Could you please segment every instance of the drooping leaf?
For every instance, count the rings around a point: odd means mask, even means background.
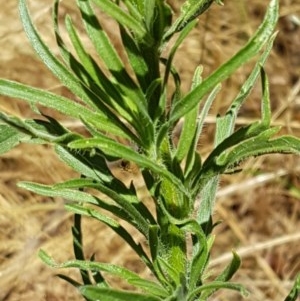
[[[67,210],[71,211],[78,214],[91,217],[103,223],[109,227],[121,237],[137,254],[142,261],[152,270],[152,266],[150,261],[148,257],[144,251],[141,245],[136,243],[129,232],[117,221],[104,214],[99,211],[92,208],[89,208],[83,205],[73,204],[66,204],[65,206]],[[76,257],[77,260],[81,258]]]
[[[125,219],[127,222],[131,224],[145,236],[148,236],[149,218],[152,223],[153,218],[149,211],[145,210],[146,214],[143,216],[144,210],[138,210],[138,205],[136,206],[131,202],[131,198],[138,199],[135,195],[131,197],[123,193],[123,189],[116,189],[100,182],[96,182],[91,179],[74,179],[56,184],[52,186],[40,185],[40,188],[48,190],[55,191],[59,194],[59,192],[69,192],[74,191],[74,193],[77,191],[83,196],[84,193],[75,189],[92,188],[97,189],[113,200],[117,204],[123,209],[123,212],[126,212]],[[96,197],[94,197],[97,203],[101,207],[103,203]],[[118,209],[111,206],[110,208],[112,212],[118,216],[115,211]],[[73,201],[78,201],[77,199],[73,199],[66,196],[66,199]],[[86,193],[87,196],[93,197],[91,193]],[[82,200],[85,202],[85,199]],[[124,220],[124,214],[123,217]]]
[[[117,265],[107,263],[103,263],[91,261],[87,261],[73,260],[69,261],[59,264],[54,261],[45,251],[41,250],[40,249],[39,254],[40,258],[47,264],[52,267],[57,268],[77,268],[88,271],[102,271],[118,277],[137,287],[146,291],[150,293],[155,298],[154,296],[165,296],[166,292],[158,283],[148,280],[143,279],[137,274],[127,269]]]

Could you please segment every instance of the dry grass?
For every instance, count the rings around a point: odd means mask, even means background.
[[[291,286],[293,277],[300,271],[300,206],[299,157],[277,155],[248,161],[244,165],[245,172],[224,177],[218,195],[215,218],[224,221],[216,230],[216,242],[213,251],[212,266],[217,273],[229,259],[229,252],[234,248],[242,256],[243,264],[235,280],[245,284],[252,293],[251,301],[281,301]],[[0,158],[0,300],[11,301],[50,300],[82,300],[74,289],[54,276],[57,272],[45,266],[37,257],[38,248],[44,248],[58,260],[72,258],[72,251],[70,227],[72,217],[63,209],[63,200],[40,197],[18,188],[15,184],[22,179],[50,183],[61,181],[75,174],[61,164],[50,147],[22,145]],[[182,46],[177,58],[177,65],[184,78],[185,91],[193,70],[197,64],[204,64],[206,75],[228,58],[244,43],[260,21],[267,1],[252,0],[250,5],[245,0],[225,1],[225,9],[215,6],[201,21],[189,40]],[[266,68],[270,77],[274,117],[272,122],[283,126],[283,132],[300,135],[300,97],[300,26],[292,22],[295,16],[300,17],[300,4],[298,0],[281,0],[281,17],[278,27],[279,31],[275,46]],[[23,33],[17,14],[16,1],[6,1],[1,4],[0,17],[0,77],[5,77],[67,95],[68,91],[59,84],[34,55]],[[98,224],[85,221],[85,234],[86,251],[89,256],[95,251],[98,260],[121,263],[142,273],[146,273],[138,260],[113,234]],[[210,150],[214,125],[214,114],[223,112],[250,70],[250,63],[224,84],[223,89],[207,121],[206,132],[200,143],[203,156]],[[30,1],[33,16],[41,31],[46,34],[46,41],[53,45],[49,16],[52,0]],[[237,121],[241,126],[259,117],[259,87],[256,87]],[[0,97],[0,109],[27,117],[32,115],[29,108],[20,101]],[[242,300],[235,293],[224,292],[212,300]],[[71,0],[63,0],[62,4],[72,15],[76,13]],[[130,176],[126,171],[119,171],[124,177]],[[77,126],[68,120],[63,120],[72,126]]]

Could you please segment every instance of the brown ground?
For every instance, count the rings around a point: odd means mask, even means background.
[[[243,259],[243,266],[234,280],[243,283],[252,293],[250,301],[281,301],[292,285],[292,280],[300,269],[300,202],[299,157],[275,155],[248,161],[244,166],[245,172],[224,177],[219,192],[215,218],[224,221],[216,230],[216,242],[213,251],[212,265],[216,274],[228,260],[228,252],[235,248]],[[40,197],[16,187],[16,183],[22,179],[50,183],[58,182],[71,177],[73,173],[59,162],[49,147],[23,145],[0,157],[0,300],[7,301],[52,300],[83,300],[72,287],[54,276],[59,271],[48,268],[37,258],[37,251],[41,248],[45,249],[59,261],[72,258],[70,226],[72,217],[64,210],[62,200]],[[206,75],[237,50],[255,29],[260,21],[268,1],[255,0],[249,1],[231,0],[222,8],[215,5],[208,15],[203,16],[197,29],[182,47],[177,59],[177,65],[184,79],[185,90],[195,65],[203,63]],[[274,123],[283,125],[283,131],[300,136],[300,77],[300,4],[299,0],[281,0],[281,15],[278,27],[279,32],[275,46],[266,68],[270,78]],[[23,33],[17,14],[17,0],[1,2],[0,19],[0,76],[48,89],[57,93],[68,94],[39,61],[34,54]],[[146,274],[140,263],[114,235],[94,222],[85,222],[85,240],[87,256],[95,252],[97,259],[122,264]],[[223,84],[223,89],[207,121],[206,134],[201,141],[201,151],[204,155],[211,147],[215,113],[223,113],[252,66],[248,65]],[[45,33],[47,42],[53,45],[49,16],[52,0],[30,1],[32,15],[41,32]],[[237,123],[242,124],[259,117],[259,89],[256,88],[242,112]],[[18,115],[30,117],[30,110],[21,102],[1,97],[0,108]],[[242,300],[239,296],[230,292],[225,292],[211,300]],[[62,5],[74,14],[73,0],[63,0]],[[124,171],[119,172],[124,176],[130,176]]]

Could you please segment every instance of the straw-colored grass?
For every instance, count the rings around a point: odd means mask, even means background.
[[[216,230],[216,242],[213,251],[211,265],[217,273],[230,258],[229,253],[234,248],[241,256],[244,263],[234,280],[241,282],[252,292],[251,301],[281,301],[292,285],[292,279],[300,269],[300,179],[300,157],[276,155],[250,160],[243,165],[245,172],[224,176],[218,195],[215,218],[224,221]],[[74,288],[54,276],[58,271],[45,266],[37,257],[37,250],[44,248],[58,260],[73,259],[70,227],[73,221],[63,207],[64,200],[45,198],[17,188],[16,183],[22,179],[49,183],[60,182],[74,174],[58,160],[50,147],[22,145],[0,157],[0,301],[59,300],[82,300]],[[249,1],[225,1],[225,9],[214,5],[208,14],[203,16],[197,28],[181,48],[176,58],[176,63],[183,78],[183,87],[186,92],[193,70],[197,64],[203,64],[206,75],[237,51],[259,24],[268,1],[255,0]],[[278,26],[279,33],[272,53],[266,67],[270,80],[273,111],[273,123],[284,126],[282,131],[300,136],[300,24],[300,4],[298,0],[281,0],[281,17]],[[0,76],[16,80],[66,95],[68,91],[59,84],[36,57],[26,39],[17,15],[17,1],[2,1],[0,13]],[[146,274],[141,264],[113,233],[95,222],[85,221],[84,226],[86,252],[90,257],[95,251],[97,259],[121,264]],[[223,89],[208,118],[204,136],[199,143],[201,153],[205,155],[211,148],[215,113],[223,113],[230,101],[235,95],[251,68],[250,63],[222,85]],[[34,20],[50,45],[54,45],[51,29],[50,11],[52,0],[29,1]],[[259,118],[259,84],[238,117],[238,124],[242,125]],[[0,97],[0,109],[25,117],[32,116],[29,108],[20,101]],[[217,301],[242,300],[236,293],[223,292],[211,300]],[[62,6],[76,16],[72,0],[63,0]],[[134,176],[131,171],[117,170],[125,178]],[[69,127],[77,127],[76,123],[62,119]],[[178,6],[178,1],[173,0],[174,7]],[[78,274],[74,271],[68,271],[74,275]]]

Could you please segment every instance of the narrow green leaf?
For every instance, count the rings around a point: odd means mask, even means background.
[[[52,257],[50,257],[45,251],[41,250],[39,252],[39,257],[47,264],[52,267],[57,268],[78,268],[82,270],[91,271],[99,271],[106,272],[112,275],[120,278],[137,287],[146,291],[148,291],[154,295],[165,296],[166,292],[158,283],[141,278],[139,275],[123,267],[111,264],[91,261],[72,260],[59,264],[54,261]],[[161,300],[159,299],[153,299],[156,300]]]
[[[132,300],[139,301],[160,301],[163,299],[146,294],[141,294],[133,292],[114,290],[115,289],[100,288],[93,286],[83,286],[79,289],[82,295],[90,300],[112,301],[134,301]]]
[[[264,51],[255,65],[251,73],[246,80],[242,86],[238,94],[227,111],[224,117],[217,117],[216,130],[215,145],[217,145],[222,142],[222,141],[233,133],[236,119],[238,112],[242,105],[249,95],[252,90],[257,79],[260,73],[262,67],[265,63],[273,47],[273,43],[276,36],[275,33],[267,43]]]
[[[134,134],[127,128],[125,124],[121,122],[116,112],[128,121],[132,125],[134,117],[128,105],[129,103],[119,91],[118,85],[112,83],[112,81],[108,79],[94,60],[86,51],[73,25],[70,17],[66,16],[66,27],[71,41],[81,62],[81,63],[70,53],[63,41],[59,29],[58,15],[59,1],[56,0],[53,12],[53,19],[56,38],[59,48],[67,66],[71,68],[80,80],[84,82],[84,85],[88,86],[92,94],[90,96],[91,106],[95,105],[100,111],[104,118],[109,119],[113,125],[110,133],[116,132],[116,128],[120,128],[117,135],[121,137],[132,137],[129,139],[138,140],[133,138]],[[97,129],[99,126],[99,122],[97,119],[94,123]],[[93,122],[93,120],[85,121],[88,122]]]
[[[145,8],[144,11],[144,20],[146,20],[147,30],[152,37],[155,42],[155,46],[161,45],[163,36],[167,29],[171,26],[172,20],[172,11],[167,1],[161,0],[153,0],[149,1],[144,1]],[[154,13],[149,13],[151,9]],[[147,45],[151,45],[148,42]]]
[[[63,84],[67,87],[76,95],[82,100],[87,103],[91,105],[91,99],[90,92],[88,88],[83,86],[82,82],[78,80],[70,70],[64,66],[55,56],[44,43],[37,32],[33,25],[28,11],[26,5],[26,0],[19,0],[19,7],[21,19],[24,29],[30,41],[32,46],[44,63],[50,70],[60,81]]]
[[[142,40],[147,41],[150,45],[151,43],[151,37],[147,32],[142,24],[138,20],[134,18],[123,10],[117,5],[109,0],[92,0],[96,5],[100,7],[100,9],[108,15],[110,16],[123,26],[131,30],[134,34],[138,40]]]
[[[0,94],[3,95],[15,98],[23,99],[31,104],[37,104],[53,109],[62,113],[68,116],[78,119],[82,118],[96,125],[99,130],[106,131],[121,137],[125,135],[135,140],[133,134],[127,129],[124,126],[120,121],[116,121],[115,119],[111,120],[108,116],[92,112],[87,108],[76,102],[62,96],[60,96],[44,90],[35,88],[28,86],[12,81],[0,79]]]
[[[80,9],[82,17],[83,22],[87,33],[94,46],[97,51],[99,56],[103,61],[111,72],[119,73],[124,72],[125,68],[115,49],[106,34],[103,30],[90,4],[90,0],[77,0],[77,3]],[[129,75],[123,75],[127,77]]]
[[[196,24],[196,22],[192,22],[182,31],[172,47],[169,54],[166,64],[166,66],[164,78],[164,84],[163,89],[167,84],[168,80],[170,71],[174,57],[178,48],[182,43],[187,36],[195,26]]]
[[[99,198],[95,197],[96,203],[94,201],[94,204],[103,209],[113,214],[117,217],[131,224],[138,229],[141,227],[140,223],[142,222],[143,228],[147,228],[144,222],[139,215],[135,216],[131,212],[132,206],[129,201],[125,200],[123,196],[122,200],[118,199],[117,205],[112,204],[112,202],[103,200]],[[75,186],[78,187],[80,183],[77,182],[77,179],[73,179],[62,183],[59,183],[54,186],[52,186],[52,190],[56,189],[59,190],[64,190],[63,187],[67,187],[65,189],[71,188]],[[111,190],[107,187],[105,191],[106,192],[108,191],[111,198],[116,195],[111,195]],[[91,186],[96,185],[89,182],[88,181],[88,185]],[[123,208],[118,205],[120,204],[125,204]],[[83,203],[75,199],[76,202],[81,204]],[[99,183],[97,188],[99,189]],[[72,198],[68,199],[72,201]],[[45,192],[45,196],[46,194],[48,192]],[[80,194],[79,198],[82,196]],[[76,194],[76,190],[71,190],[75,191]],[[134,218],[131,217],[134,216]]]
[[[45,143],[45,141],[50,142],[56,142],[60,141],[62,144],[66,141],[71,141],[74,139],[79,138],[82,136],[70,132],[64,128],[55,120],[50,117],[44,115],[50,122],[41,119],[27,120],[23,120],[17,117],[13,116],[9,116],[5,114],[0,112],[0,120],[2,120],[6,123],[18,130],[19,133],[26,134],[31,136],[30,141],[37,143]]]
[[[158,18],[156,9],[158,5],[157,1],[155,0],[149,0],[147,1],[143,1],[144,3],[144,18],[145,26],[148,32],[153,33],[153,25],[156,17],[157,18]]]
[[[218,186],[219,182],[219,178],[218,173],[217,175],[211,176],[205,185],[202,187],[201,192],[201,200],[199,208],[197,210],[197,222],[201,225],[203,225],[209,221],[212,214],[215,203],[215,200]]]
[[[97,198],[88,193],[83,192],[81,191],[70,189],[61,189],[57,190],[53,189],[53,186],[41,184],[30,182],[19,182],[18,185],[20,187],[36,193],[42,195],[50,197],[59,197],[63,198],[67,200],[79,202],[85,202],[98,205]]]
[[[76,259],[79,260],[85,260],[85,257],[83,247],[83,239],[81,221],[81,215],[75,214],[74,217],[74,223],[72,227],[73,247],[74,254]],[[80,270],[81,277],[84,284],[87,285],[92,284],[90,277],[88,272],[84,270]]]
[[[270,99],[269,84],[267,76],[263,68],[261,68],[261,73],[262,93],[262,110],[261,108],[262,114],[262,123],[267,127],[269,127],[271,122],[271,106]]]
[[[194,19],[206,11],[214,1],[219,4],[223,3],[219,0],[188,0],[182,5],[181,9],[181,13],[179,17],[179,23],[177,26],[176,30],[178,31],[185,27],[187,23],[191,22]],[[174,23],[177,23],[177,19],[176,22]]]
[[[206,284],[203,285],[190,292],[187,299],[189,301],[193,301],[196,295],[207,290],[212,291],[210,290],[214,290],[216,291],[220,289],[228,289],[237,291],[241,293],[243,297],[247,297],[249,294],[249,293],[242,285],[234,283],[231,283],[219,281],[216,281]],[[199,300],[203,301],[207,299],[204,299],[200,298]]]
[[[217,93],[221,90],[221,85],[217,85],[210,94],[207,99],[204,106],[201,110],[200,114],[198,113],[199,107],[197,106],[189,112],[187,114],[184,118],[184,122],[182,131],[180,137],[176,154],[176,158],[181,162],[181,161],[189,152],[193,152],[197,151],[197,146],[203,127],[205,119],[214,100],[215,100]],[[188,165],[191,162],[187,161],[187,166],[186,170],[189,170]]]
[[[93,115],[93,113],[83,106],[69,99],[62,96],[57,95],[44,90],[35,88],[28,86],[12,81],[0,79],[0,94],[5,95],[10,97],[19,98],[27,101],[34,104],[39,104],[56,110],[69,116],[77,118],[81,115],[87,118]]]
[[[194,108],[188,113],[184,117],[183,125],[178,144],[176,150],[175,156],[179,162],[188,154],[189,154],[185,164],[185,174],[189,170],[189,166],[193,160],[193,156],[195,149],[194,150],[195,143],[198,144],[198,138],[196,143],[195,140],[195,134],[198,122],[197,123],[197,119],[199,112],[199,105]],[[202,79],[201,75],[203,70],[203,67],[197,67],[194,73],[191,89],[192,90],[201,83]],[[193,147],[191,146],[193,142]]]
[[[105,106],[108,106],[114,110],[131,124],[134,124],[134,111],[131,110],[130,103],[127,98],[119,92],[117,87],[109,80],[96,63],[86,52],[72,23],[71,18],[67,16],[66,19],[66,27],[71,41],[81,61],[82,65],[78,63],[74,57],[70,53],[69,55],[71,62],[71,66],[75,73],[85,81],[87,85],[95,95],[95,99],[100,97],[103,104],[95,101],[97,106],[102,112],[110,116],[115,115]],[[114,116],[112,117],[116,118],[118,117]]]
[[[124,138],[137,144],[142,146],[143,144],[140,138],[136,136],[136,134],[123,123],[118,117],[112,119],[109,113],[104,117],[97,115],[99,114],[95,114],[87,118],[80,116],[83,123],[90,132],[92,132],[93,136],[102,135],[101,133],[110,134],[114,135],[118,137]],[[89,129],[93,129],[92,131]],[[94,133],[97,132],[97,134]]]
[[[208,244],[209,240],[209,236],[206,236],[198,222],[195,220],[190,220],[181,226],[181,230],[185,231],[187,235],[193,234],[193,250],[192,259],[189,264],[189,275],[188,280],[189,278],[188,286],[189,290],[194,290],[197,286],[202,284],[202,280],[203,274],[207,266],[210,254],[210,249]]]
[[[147,104],[144,93],[142,91],[135,83],[126,71],[126,69],[123,64],[116,51],[105,32],[103,30],[90,4],[90,1],[77,0],[78,5],[79,5],[86,30],[100,57],[114,77],[113,83],[118,86],[124,98],[124,102],[127,103],[130,109],[134,114],[134,122],[131,124],[140,135],[141,141],[145,146],[145,148],[149,148],[153,141],[154,137],[154,127],[151,119],[148,113]],[[117,5],[118,10],[120,9]]]
[[[171,181],[176,187],[188,197],[189,195],[181,181],[171,173],[163,166],[158,164],[152,160],[147,158],[128,147],[118,143],[109,138],[102,136],[104,137],[98,138],[94,138],[78,140],[71,143],[69,145],[70,148],[80,149],[91,148],[98,148],[106,154],[115,156],[118,158],[122,158],[129,161],[134,162],[141,167],[147,168],[160,175],[165,177]]]
[[[233,276],[239,268],[241,264],[241,260],[237,253],[233,251],[233,253],[232,251],[233,257],[230,263],[226,268],[216,279],[218,281],[229,281]]]
[[[159,268],[162,274],[164,274],[167,280],[173,287],[173,289],[178,285],[180,280],[179,277],[179,271],[167,261],[169,260],[170,262],[170,258],[166,259],[167,258],[163,258],[163,256],[158,256],[157,259],[157,265]],[[164,256],[167,254],[163,254]]]
[[[217,159],[217,164],[223,165],[225,163],[226,166],[233,166],[246,159],[253,156],[257,156],[267,154],[275,153],[296,154],[300,154],[300,139],[292,136],[282,136],[275,139],[269,140],[263,136],[265,132],[269,135],[268,133],[273,134],[272,130],[266,131],[256,137],[246,141],[240,144],[235,147],[230,151],[223,154]]]
[[[110,185],[104,184],[100,182],[96,182],[91,179],[74,179],[67,181],[53,185],[51,189],[55,191],[68,191],[74,189],[81,189],[87,187],[96,189],[100,191],[109,197],[123,209],[127,213],[127,217],[125,214],[125,220],[131,224],[143,234],[147,238],[149,225],[147,218],[149,218],[153,222],[153,218],[150,212],[146,210],[137,201],[138,205],[133,204],[132,199],[137,200],[136,196],[132,196],[124,194],[124,187],[120,186],[114,187],[118,184]],[[99,203],[99,199],[97,198],[98,203],[100,207],[103,203]],[[143,216],[144,211],[147,213]],[[92,197],[91,193],[89,194],[91,198]],[[113,207],[108,207],[113,210]],[[76,192],[78,190],[72,190]],[[139,210],[139,204],[141,208]],[[128,193],[128,189],[126,192]],[[124,214],[123,217],[124,220]]]
[[[222,4],[221,0],[186,0],[182,6],[181,7],[181,11],[180,15],[169,29],[165,34],[164,37],[164,41],[165,41],[169,40],[172,35],[177,32],[182,30],[183,29],[191,22],[206,11],[214,1],[219,4]]]
[[[21,140],[25,138],[26,135],[21,133],[21,132],[8,125],[0,124],[0,154],[7,152],[19,144]]]
[[[112,106],[112,98],[122,100],[121,94],[117,91],[97,64],[93,59],[86,51],[73,25],[70,17],[66,16],[65,20],[67,32],[75,50],[81,62],[81,64],[67,48],[61,36],[59,26],[58,16],[59,0],[56,0],[54,5],[53,14],[53,19],[56,38],[62,56],[67,66],[71,68],[78,77],[82,81],[90,88],[94,95],[90,100],[97,107],[106,115],[113,119],[118,118],[105,106],[108,105]],[[116,110],[130,122],[133,119],[125,111],[125,116]],[[123,113],[122,107],[118,106]],[[103,101],[106,105],[102,105]]]
[[[240,257],[239,257],[237,253],[233,252],[233,257],[229,265],[225,268],[223,272],[221,272],[215,280],[215,281],[219,281],[226,282],[230,280],[239,268],[241,263]],[[204,292],[201,294],[201,298],[203,298],[203,300],[207,300],[217,289],[212,289],[212,290]]]
[[[127,32],[124,28],[120,26],[121,37],[122,39],[123,45],[126,51],[130,64],[143,91],[145,92],[149,85],[149,70],[147,65],[138,46],[136,42]]]
[[[159,256],[159,254],[164,252],[164,247],[161,243],[161,241],[159,238],[159,226],[157,225],[151,225],[149,228],[149,234],[148,239],[150,251],[154,269],[154,274],[159,281],[166,289],[167,290],[173,290],[172,285],[159,264],[158,260]]]
[[[227,78],[236,70],[259,52],[263,47],[272,37],[272,33],[274,30],[278,17],[278,0],[272,0],[270,3],[263,22],[251,39],[240,51],[229,60],[220,66],[216,71],[203,81],[201,85],[186,95],[182,100],[178,102],[172,107],[168,124],[173,124],[198,104],[200,99],[202,99],[205,94],[219,83]]]
[[[80,152],[62,147],[63,146],[56,145],[55,150],[61,160],[69,166],[74,170],[83,175],[89,178],[91,178],[97,181],[102,181],[106,183],[110,183],[113,179],[113,176],[103,156],[97,153],[92,156],[87,152],[82,151]]]
[[[91,217],[103,223],[109,227],[123,239],[137,254],[142,261],[153,271],[153,268],[150,260],[140,244],[137,244],[132,237],[132,235],[122,226],[115,220],[97,210],[90,208],[88,208],[82,205],[72,204],[66,204],[65,207],[68,210],[74,212],[74,213]],[[80,258],[75,257],[79,260]]]
[[[289,294],[285,299],[284,301],[294,301],[298,300],[298,299],[300,295],[300,274],[298,274],[294,284]]]
[[[143,1],[127,0],[123,0],[123,1],[127,8],[130,16],[132,17],[140,23],[144,22],[143,21],[144,4]]]
[[[159,249],[159,241],[158,237],[159,231],[159,226],[157,225],[150,225],[149,228],[149,234],[148,236],[150,252],[152,260],[155,263],[156,260],[158,255]]]

